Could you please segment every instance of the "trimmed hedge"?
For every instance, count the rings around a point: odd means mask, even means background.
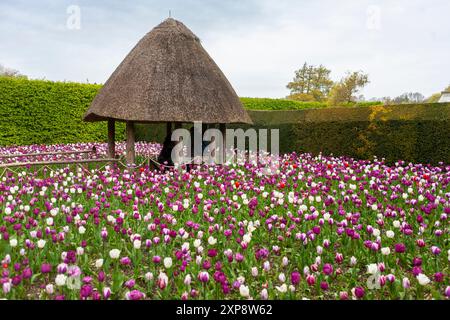
[[[31,80],[0,77],[0,145],[14,145],[47,144],[104,141],[107,136],[107,129],[105,123],[87,123],[82,121],[82,117],[101,86],[100,85],[44,81],[40,80]],[[124,132],[123,125],[119,124],[117,129],[119,141],[124,138]]]
[[[450,103],[423,105],[418,104],[391,106],[378,106],[355,108],[342,107],[338,108],[294,110],[290,111],[247,111],[254,122],[253,128],[280,129],[280,152],[308,152],[314,154],[322,153],[328,155],[347,156],[359,159],[372,159],[374,155],[384,159],[390,164],[400,160],[422,163],[438,164],[440,161],[450,165]],[[162,141],[165,134],[165,127],[161,125],[139,125],[137,135],[139,139],[150,141]],[[242,127],[247,130],[251,126],[239,126],[235,125],[230,128]]]
[[[389,163],[401,159],[409,161],[427,163],[450,162],[450,103],[381,106],[376,102],[354,104],[350,107],[325,108],[325,104],[314,102],[300,102],[280,99],[254,98],[242,98],[242,102],[247,109],[257,128],[280,128],[280,152],[292,151],[344,155],[357,158],[368,159],[375,155],[386,158]],[[82,117],[101,85],[31,80],[0,77],[0,145],[13,145],[46,144],[105,141],[107,136],[107,127],[104,122],[88,123],[82,121]],[[159,124],[153,125],[137,125],[137,140],[163,141],[166,126]],[[124,140],[124,125],[117,123],[116,140]]]
[[[240,98],[246,110],[298,110],[309,109],[328,108],[329,106],[324,102],[305,102],[283,99],[259,98],[251,98],[246,97]],[[382,105],[383,103],[377,101],[375,102],[368,102],[346,103],[344,107],[362,107],[371,106]]]
[[[450,165],[450,103],[438,103],[424,105],[416,104],[392,106],[377,106],[361,108],[334,108],[310,110],[288,111],[249,111],[256,128],[280,128],[280,152],[286,152],[291,151],[342,155],[360,159],[370,159],[374,156],[385,158],[386,162],[391,164],[398,160],[435,164],[442,162]]]

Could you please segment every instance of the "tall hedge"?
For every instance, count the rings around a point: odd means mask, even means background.
[[[315,154],[322,153],[327,155],[348,156],[361,159],[372,159],[375,155],[391,164],[398,160],[435,164],[442,162],[450,165],[450,103],[442,104],[420,104],[389,106],[376,106],[356,108],[340,107],[342,108],[311,109],[284,111],[248,111],[254,123],[252,127],[258,129],[263,128],[280,130],[280,152],[309,152]],[[137,135],[139,139],[149,141],[162,141],[165,134],[165,129],[163,125],[139,125]],[[230,128],[243,127],[235,125]],[[243,126],[246,130],[251,126]]]
[[[103,141],[107,138],[107,129],[105,123],[87,123],[82,121],[82,117],[99,89],[101,85],[45,81],[41,80],[31,80],[0,77],[0,145],[13,145],[46,144]],[[117,139],[123,139],[124,135],[123,125],[119,125],[117,131]]]
[[[249,111],[251,117],[256,128],[280,128],[280,152],[292,151],[343,155],[361,159],[371,159],[374,155],[384,159],[389,163],[393,163],[398,160],[436,164],[440,162],[450,164],[450,103],[425,104],[418,104],[391,106],[376,106],[360,108],[336,108],[290,111]]]
[[[377,103],[362,103],[340,108],[326,108],[322,103],[298,102],[280,99],[250,98],[240,98],[254,122],[256,128],[280,128],[280,152],[297,151],[351,156],[357,158],[370,158],[375,155],[386,158],[389,163],[399,159],[427,163],[450,162],[450,104],[427,104],[388,106],[382,106]],[[101,85],[7,78],[0,77],[0,145],[44,144],[105,141],[108,132],[104,122],[88,123],[82,121],[82,117]],[[162,141],[165,134],[165,125],[138,125],[136,135],[139,140]],[[117,140],[124,139],[124,125],[120,123],[117,128]]]

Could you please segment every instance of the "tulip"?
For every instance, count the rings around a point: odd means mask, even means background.
[[[60,287],[60,286],[64,286],[65,285],[67,280],[67,276],[66,276],[63,274],[58,274],[56,277],[55,281],[56,285]]]
[[[313,286],[315,283],[315,279],[314,275],[308,275],[306,278],[306,280],[309,286]]]
[[[348,300],[348,297],[349,299],[348,293],[343,291],[344,292],[340,292],[339,294],[340,300]]]
[[[247,286],[241,285],[239,288],[240,295],[245,298],[248,298],[250,296],[249,287]]]
[[[326,275],[332,275],[334,270],[333,271],[333,266],[331,264],[327,263],[328,264],[324,264],[323,269],[323,273]]]
[[[295,271],[291,273],[291,283],[294,285],[298,285],[300,282],[301,276],[299,272]]]
[[[320,284],[321,289],[325,291],[327,291],[329,288],[329,286],[327,282],[326,281],[322,281]]]
[[[44,263],[41,266],[41,271],[43,274],[48,273],[50,273],[52,269],[52,266],[50,264]]]
[[[267,300],[268,298],[268,293],[267,289],[264,288],[261,292],[260,294],[261,300]],[[450,292],[450,287],[446,288],[449,289],[449,294]]]
[[[109,298],[111,295],[111,289],[109,287],[105,287],[103,290],[103,296],[105,300],[109,299]]]
[[[109,255],[111,259],[118,259],[120,255],[120,250],[116,249],[112,249],[111,251],[110,249]]]
[[[431,281],[425,274],[420,273],[420,274],[416,276],[418,277],[416,277],[420,285],[424,286],[428,285]]]
[[[355,297],[359,299],[363,298],[365,294],[365,292],[363,288],[361,287],[357,287],[352,290],[352,291]]]
[[[93,290],[92,286],[88,284],[85,284],[81,287],[80,292],[80,296],[82,299],[86,299],[92,295]]]
[[[133,290],[129,292],[127,292],[125,296],[127,300],[140,300],[144,298],[145,298],[145,294],[137,290]]]
[[[404,244],[400,243],[396,244],[395,245],[395,252],[398,253],[404,253],[406,250],[406,248]]]
[[[54,292],[54,286],[51,284],[47,284],[49,285],[46,285],[45,289],[47,293],[47,294],[52,295]]]
[[[205,283],[209,281],[209,274],[207,272],[203,271],[201,271],[198,276],[198,278],[201,282]]]
[[[450,298],[450,286],[447,286],[444,292],[446,297],[449,298]]]

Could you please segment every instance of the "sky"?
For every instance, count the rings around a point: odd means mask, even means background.
[[[427,96],[441,91],[450,84],[450,1],[446,0],[307,0],[93,0],[89,1],[77,0],[0,0],[0,64],[18,70],[31,78],[65,81],[104,83],[136,43],[155,26],[167,18],[170,10],[172,17],[183,22],[200,38],[204,47],[220,67],[240,96],[281,98],[288,95],[287,83],[293,79],[294,71],[307,62],[314,65],[322,64],[330,69],[332,80],[340,80],[347,71],[361,70],[369,74],[370,83],[361,92],[368,99],[374,97],[397,96],[405,92],[419,92]]]

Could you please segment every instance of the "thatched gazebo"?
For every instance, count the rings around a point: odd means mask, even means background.
[[[172,122],[177,126],[198,121],[208,124],[218,124],[224,133],[226,124],[237,123],[252,123],[242,104],[231,85],[217,65],[202,46],[199,39],[182,23],[169,17],[142,38],[113,73],[96,96],[84,117],[84,121],[108,121],[108,131],[109,158],[115,157],[115,121],[126,122],[126,156],[127,164],[135,163],[135,140],[134,123],[168,123],[168,129]]]

